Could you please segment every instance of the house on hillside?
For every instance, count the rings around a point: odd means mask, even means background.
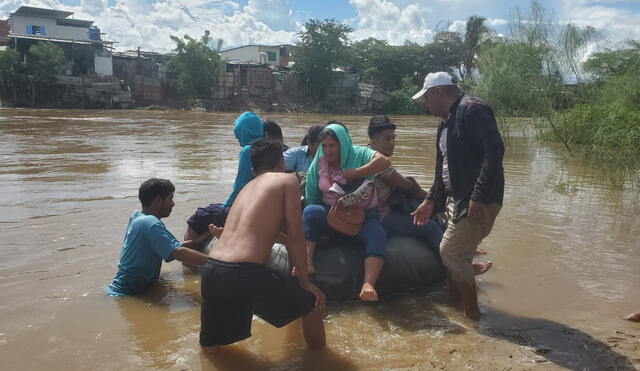
[[[294,47],[296,46],[290,45],[278,45],[274,46],[264,45],[247,45],[239,47],[233,48],[220,52],[221,58],[229,62],[261,64],[268,64],[280,67],[287,67],[290,61]]]
[[[112,48],[114,41],[102,40],[100,29],[93,25],[94,21],[69,18],[75,13],[64,11],[25,6],[21,6],[13,13],[9,13],[8,24],[8,46],[15,48],[20,55],[23,63],[28,64],[30,56],[29,51],[30,47],[40,41],[49,41],[62,48],[67,60],[62,72],[66,75],[89,75],[94,74],[108,76],[113,76]],[[0,46],[2,41],[2,35],[0,35]],[[0,23],[0,32],[3,27]]]

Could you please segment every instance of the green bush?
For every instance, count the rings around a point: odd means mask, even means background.
[[[396,91],[391,94],[389,101],[384,105],[383,112],[390,114],[413,115],[419,115],[425,112],[421,104],[411,99],[411,96],[406,94],[402,91]]]
[[[561,116],[556,121],[558,125],[558,130],[570,145],[581,145],[588,156],[607,161],[615,161],[624,164],[632,165],[640,155],[640,110],[617,102],[606,104],[578,104],[568,111],[557,115]]]
[[[423,105],[419,102],[412,99],[412,96],[419,90],[418,86],[414,85],[411,78],[407,76],[402,79],[402,86],[401,90],[396,91],[390,94],[390,98],[383,108],[383,112],[387,114],[416,115],[424,113]]]

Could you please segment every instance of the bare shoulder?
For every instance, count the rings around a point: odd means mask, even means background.
[[[274,173],[269,173],[263,174],[268,176],[269,183],[274,184],[280,186],[294,186],[298,187],[299,183],[297,178],[294,174],[288,173],[276,172],[272,172]]]

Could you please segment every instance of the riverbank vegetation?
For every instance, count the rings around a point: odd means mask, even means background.
[[[482,98],[492,105],[505,131],[512,131],[511,122],[526,132],[536,132],[544,139],[560,142],[569,154],[576,154],[634,171],[638,169],[640,153],[640,43],[635,40],[614,48],[603,48],[607,43],[602,33],[592,27],[582,27],[572,24],[561,25],[554,17],[553,13],[534,0],[528,9],[513,9],[506,35],[498,35],[485,24],[485,19],[479,16],[469,17],[463,31],[453,31],[448,28],[435,32],[432,42],[423,45],[407,42],[403,45],[390,45],[385,41],[371,38],[355,42],[348,41],[349,27],[342,28],[340,38],[323,44],[332,46],[334,51],[338,51],[332,64],[330,55],[300,44],[301,52],[307,59],[316,60],[324,56],[323,65],[343,68],[358,74],[360,81],[374,83],[386,90],[390,97],[381,112],[389,114],[421,114],[422,106],[410,98],[418,90],[428,72],[446,71],[459,77],[463,90]],[[315,31],[314,40],[320,45],[330,32],[317,34],[316,23],[312,22],[307,30],[299,35],[304,41]],[[322,24],[327,30],[340,29],[336,21],[326,21]],[[309,68],[305,73],[309,82],[317,72],[319,80],[321,73]],[[326,67],[321,74],[329,73]]]
[[[488,41],[478,53],[477,63],[479,79],[477,83],[471,85],[471,92],[487,100],[501,116],[525,116],[541,118],[543,126],[537,130],[543,138],[561,142],[569,153],[584,155],[591,159],[636,171],[640,152],[640,42],[630,41],[616,49],[603,49],[604,38],[598,31],[590,27],[583,28],[570,24],[559,27],[550,12],[534,1],[528,13],[516,11],[506,38]],[[586,56],[589,49],[599,50],[589,55],[585,62],[580,61]]]
[[[193,105],[195,100],[204,101],[211,100],[214,96],[214,91],[211,87],[216,86],[219,70],[223,68],[221,59],[218,52],[221,42],[218,43],[217,50],[210,47],[212,38],[208,29],[198,41],[186,34],[183,39],[172,35],[171,39],[176,45],[175,52],[168,57],[169,86],[174,90],[175,96],[180,97],[181,103],[187,105]]]
[[[616,163],[637,170],[640,150],[640,42],[631,40],[618,46],[609,45],[597,29],[569,24],[563,25],[536,0],[526,9],[513,9],[506,34],[496,34],[482,16],[470,16],[461,30],[442,23],[436,29],[430,42],[422,44],[407,41],[401,45],[390,45],[387,41],[371,38],[355,41],[351,39],[352,27],[334,20],[309,20],[298,35],[299,42],[291,57],[294,64],[291,70],[299,83],[296,105],[318,112],[346,111],[357,104],[345,98],[344,86],[338,86],[347,78],[374,87],[386,97],[386,103],[373,108],[377,113],[396,114],[422,114],[422,106],[411,99],[429,72],[446,71],[458,77],[464,91],[481,97],[493,107],[505,132],[513,130],[511,122],[528,132],[538,132],[544,139],[559,141],[570,154],[585,154],[592,158]],[[219,53],[222,41],[212,48],[212,35],[207,31],[200,39],[171,37],[176,49],[166,57],[167,69],[166,80],[172,100],[183,107],[209,107],[216,98],[217,79],[225,67]],[[30,101],[32,107],[51,106],[61,92],[55,90],[55,79],[65,61],[63,50],[48,42],[40,42],[31,47],[29,65],[24,65],[15,50],[0,51],[0,97],[5,101]],[[82,58],[71,55],[74,70],[87,71],[86,66],[77,65]],[[515,121],[514,116],[529,118]],[[272,108],[272,101],[264,103]]]

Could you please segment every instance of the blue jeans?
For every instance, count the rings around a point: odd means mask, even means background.
[[[391,210],[383,219],[381,223],[389,237],[397,235],[402,235],[416,237],[427,242],[433,250],[436,255],[439,256],[439,248],[443,233],[442,231],[435,222],[431,220],[426,224],[422,226],[416,226],[413,222],[413,217],[408,213],[403,213]]]
[[[386,254],[387,235],[379,220],[377,207],[365,210],[365,219],[359,233],[353,238],[365,244],[365,257],[374,256],[383,258]],[[305,239],[309,241],[316,242],[323,236],[329,235],[331,229],[327,223],[327,215],[330,207],[324,205],[308,205],[303,212],[303,224]]]

